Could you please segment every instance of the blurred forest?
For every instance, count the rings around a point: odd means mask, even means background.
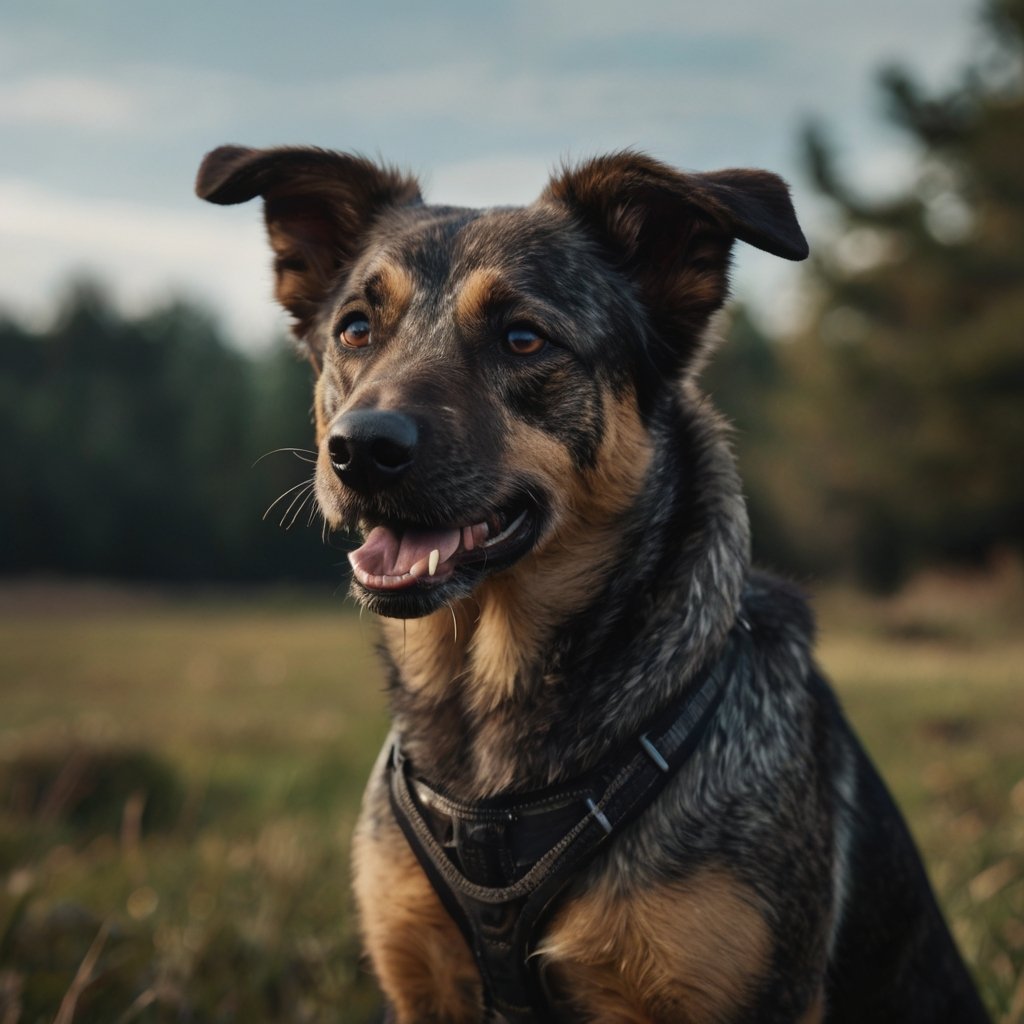
[[[813,241],[814,256],[806,276],[810,316],[794,338],[767,338],[742,308],[733,313],[726,344],[706,376],[707,386],[734,424],[752,512],[758,561],[803,576],[854,578],[877,589],[893,588],[922,566],[954,562],[982,565],[1024,541],[1024,158],[1024,1],[1000,0],[987,6],[988,46],[954,86],[931,95],[904,69],[889,69],[880,80],[891,121],[918,153],[916,178],[904,191],[877,198],[861,196],[839,171],[833,143],[817,125],[808,128],[803,142],[807,172],[834,212],[835,230]],[[0,570],[192,581],[337,577],[343,556],[321,547],[321,530],[302,485],[311,469],[278,448],[311,446],[309,370],[283,344],[267,354],[247,356],[227,343],[210,316],[184,301],[131,320],[119,314],[98,285],[79,283],[69,289],[51,326],[37,331],[0,317],[0,466],[7,499],[0,504]],[[283,494],[264,522],[259,514]]]
[[[0,506],[0,572],[37,572],[188,582],[330,578],[344,555],[323,548],[320,529],[285,531],[280,527],[313,523],[312,504],[301,484],[309,479],[311,372],[284,343],[261,355],[246,355],[229,345],[208,313],[183,301],[130,320],[119,313],[97,284],[81,282],[70,287],[50,328],[33,332],[8,319],[0,323],[0,465],[6,495]]]
[[[957,563],[979,566],[1020,548],[1024,535],[1024,67],[1024,2],[999,0],[984,7],[987,46],[952,88],[929,95],[906,69],[890,68],[879,78],[888,116],[917,152],[915,179],[906,190],[879,198],[861,197],[838,170],[833,141],[815,124],[804,138],[805,163],[811,179],[832,207],[836,226],[830,237],[813,239],[809,282],[811,312],[805,329],[783,343],[763,337],[741,312],[709,378],[712,391],[735,421],[760,558],[788,571],[842,574],[886,591],[927,565]]]

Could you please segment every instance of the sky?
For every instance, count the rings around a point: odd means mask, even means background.
[[[931,86],[952,81],[979,41],[974,0],[554,0],[349,3],[345,0],[160,0],[6,0],[0,8],[0,307],[35,324],[46,324],[70,279],[90,274],[130,313],[182,296],[208,306],[240,345],[258,347],[281,333],[287,320],[271,301],[269,263],[258,203],[224,209],[199,202],[191,190],[201,155],[218,144],[311,144],[378,157],[419,174],[428,201],[478,206],[529,203],[559,163],[631,146],[687,170],[760,165],[790,180],[797,210],[811,237],[828,229],[828,215],[801,170],[798,133],[809,118],[820,121],[836,144],[841,167],[861,189],[882,191],[908,179],[914,159],[902,137],[885,123],[875,82],[879,68],[898,61]],[[799,305],[799,270],[762,252],[737,246],[734,294],[751,302],[768,326],[782,326]]]

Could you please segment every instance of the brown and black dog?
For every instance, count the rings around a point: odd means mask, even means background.
[[[744,503],[725,428],[698,387],[709,319],[725,300],[730,252],[736,239],[790,260],[807,254],[784,182],[763,170],[684,174],[637,153],[618,153],[559,172],[531,207],[480,210],[424,205],[415,179],[357,157],[313,148],[218,148],[199,169],[198,195],[222,205],[263,197],[280,299],[316,369],[317,499],[327,522],[360,538],[351,558],[355,599],[380,614],[395,727],[369,785],[354,845],[355,886],[365,946],[396,1022],[484,1021],[965,1023],[988,1020],[938,909],[906,827],[812,662],[812,617],[789,586],[750,571]]]

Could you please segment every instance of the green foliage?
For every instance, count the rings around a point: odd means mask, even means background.
[[[920,153],[912,187],[881,199],[865,199],[845,182],[821,129],[809,129],[805,147],[810,174],[838,214],[841,229],[833,241],[818,245],[812,270],[818,301],[812,325],[785,352],[787,371],[797,382],[780,403],[778,426],[794,438],[794,455],[815,468],[815,477],[776,497],[796,507],[801,535],[823,561],[855,568],[868,582],[888,587],[924,563],[947,560],[985,561],[998,548],[1024,545],[1024,478],[1019,457],[1024,445],[1024,75],[1024,1],[1002,0],[987,7],[990,47],[948,92],[929,96],[905,69],[889,69],[880,79],[891,120]]]
[[[50,329],[33,333],[11,322],[0,322],[0,470],[8,499],[0,505],[0,571],[55,571],[120,577],[192,580],[334,576],[340,557],[322,548],[319,527],[287,536],[278,524],[305,526],[314,519],[303,483],[312,473],[288,451],[266,454],[287,445],[308,451],[313,433],[309,418],[310,372],[284,344],[259,357],[247,357],[226,345],[210,316],[181,302],[132,320],[122,317],[95,285],[80,284],[71,290]],[[286,496],[264,523],[259,515],[284,492]]]

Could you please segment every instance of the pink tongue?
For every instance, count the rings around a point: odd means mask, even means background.
[[[462,534],[460,529],[426,531],[409,529],[404,531],[400,537],[387,527],[378,525],[369,533],[363,545],[349,555],[349,559],[353,566],[373,576],[402,576],[408,574],[415,564],[428,557],[433,550],[439,550],[439,564],[448,560],[459,547]]]

